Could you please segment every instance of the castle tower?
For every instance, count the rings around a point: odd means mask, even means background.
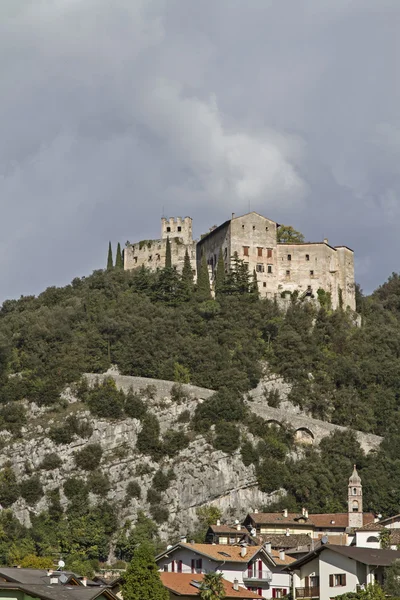
[[[348,526],[357,528],[363,526],[363,509],[362,488],[361,479],[357,472],[356,465],[354,466],[353,472],[349,479],[348,490]]]
[[[192,218],[186,216],[183,220],[181,217],[172,217],[168,219],[163,217],[161,220],[161,239],[171,238],[178,238],[182,240],[183,244],[187,245],[191,245],[193,243],[192,230]]]

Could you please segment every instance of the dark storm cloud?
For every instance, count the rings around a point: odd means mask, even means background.
[[[400,97],[398,69],[400,9],[399,0],[218,0],[113,0],[3,0],[0,6],[0,104],[1,298],[38,292],[47,285],[60,284],[104,266],[108,239],[124,241],[158,236],[160,213],[193,215],[197,234],[235,212],[246,212],[249,206],[276,220],[296,225],[312,241],[328,237],[333,244],[347,244],[356,250],[357,278],[368,291],[399,267],[400,244],[397,228],[399,219]]]

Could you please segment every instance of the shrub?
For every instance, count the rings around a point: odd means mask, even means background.
[[[88,490],[94,494],[101,496],[106,495],[110,488],[110,482],[108,476],[100,471],[96,471],[89,474],[87,481],[87,486]]]
[[[193,419],[193,423],[195,431],[203,432],[207,431],[211,425],[220,421],[240,422],[244,419],[246,412],[246,408],[240,394],[231,391],[226,388],[222,388],[201,404],[196,407],[195,413]]]
[[[155,521],[159,524],[165,523],[168,519],[169,515],[168,509],[165,508],[158,505],[151,505],[150,510],[151,515]]]
[[[22,425],[26,423],[26,411],[24,407],[20,404],[14,402],[10,402],[1,408],[0,413],[0,423],[4,429],[8,430],[10,433],[17,434],[19,433]]]
[[[127,497],[130,498],[135,498],[140,499],[141,497],[141,488],[138,482],[134,481],[130,481],[127,486],[126,493]]]
[[[246,440],[242,443],[241,449],[241,453],[242,461],[245,466],[249,466],[258,462],[258,455],[253,445],[250,441]]]
[[[39,476],[35,475],[21,482],[20,487],[20,491],[21,495],[26,501],[29,505],[33,505],[37,503],[41,499],[43,495],[43,489],[40,480]]]
[[[89,444],[80,450],[76,452],[74,458],[76,466],[81,469],[91,471],[95,470],[99,465],[102,457],[103,451],[100,444]]]
[[[147,409],[145,404],[141,398],[139,394],[137,394],[130,390],[127,395],[125,399],[124,408],[125,413],[128,417],[137,419],[141,419],[145,416]]]
[[[92,414],[101,418],[112,418],[117,419],[123,416],[124,401],[125,399],[123,391],[117,389],[114,379],[110,378],[105,378],[102,383],[96,382],[94,386],[81,394],[82,399],[88,406]]]
[[[62,465],[62,461],[60,457],[55,453],[50,453],[45,456],[39,466],[40,469],[47,470],[53,470],[58,468]]]
[[[20,489],[16,477],[15,473],[10,466],[5,466],[0,473],[0,502],[3,507],[7,508],[13,504],[20,496]]]
[[[166,475],[160,468],[155,474],[152,481],[152,487],[156,490],[161,492],[167,490],[169,487],[170,483],[175,477],[174,473],[171,468]]]
[[[184,449],[187,448],[190,442],[189,438],[183,433],[172,430],[168,430],[165,434],[163,440],[163,449],[166,454],[171,457],[174,456]]]
[[[84,438],[88,438],[93,434],[93,429],[91,425],[88,421],[84,419],[80,419],[75,415],[71,415],[66,418],[66,423],[71,432],[79,437]]]
[[[87,496],[87,487],[84,480],[77,477],[73,477],[68,479],[64,482],[63,489],[65,495],[69,500],[73,500],[78,497]]]
[[[64,444],[70,444],[73,440],[74,435],[72,431],[65,426],[55,427],[51,428],[48,434],[51,440],[55,443],[59,445]]]
[[[240,444],[240,432],[237,426],[232,423],[226,422],[219,422],[216,426],[216,435],[213,441],[213,445],[215,449],[223,451],[227,453],[232,453],[237,450]]]
[[[175,403],[180,404],[186,400],[187,400],[187,396],[181,383],[176,383],[172,386],[171,391],[171,398]]]
[[[149,455],[154,459],[160,458],[162,454],[162,447],[159,439],[160,429],[158,420],[153,414],[147,414],[142,421],[142,428],[137,439],[137,448],[139,452]]]
[[[191,418],[190,411],[187,409],[180,413],[180,414],[177,419],[177,423],[186,423],[190,422],[190,416]]]
[[[161,501],[161,493],[157,490],[155,490],[152,486],[147,492],[147,501],[151,504],[159,504]]]
[[[149,400],[155,400],[157,392],[157,388],[154,384],[149,384],[144,388],[140,390],[141,395],[142,395]]]

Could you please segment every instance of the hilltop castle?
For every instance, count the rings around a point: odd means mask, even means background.
[[[214,280],[220,250],[223,256],[226,271],[230,270],[232,258],[235,253],[248,264],[249,273],[256,271],[260,296],[273,299],[287,292],[309,296],[316,295],[319,289],[331,294],[331,302],[334,309],[342,306],[355,310],[354,257],[353,251],[346,246],[331,246],[326,239],[322,242],[292,243],[279,243],[277,235],[279,224],[254,212],[237,217],[233,214],[231,218],[219,226],[213,228],[197,242],[193,240],[192,229],[192,221],[191,217],[162,219],[161,240],[146,240],[132,244],[128,244],[124,252],[124,268],[128,270],[143,266],[154,270],[164,267],[167,237],[171,243],[172,264],[181,272],[186,251],[187,249],[195,276],[204,256],[209,267],[210,281]]]

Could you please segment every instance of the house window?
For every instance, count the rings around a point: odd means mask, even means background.
[[[256,272],[264,272],[264,265],[262,264],[257,264],[256,267]]]
[[[168,572],[168,564],[165,564],[163,568],[164,572]]]
[[[287,593],[287,589],[283,588],[273,588],[272,591],[272,598],[283,598]]]
[[[182,229],[181,226],[178,226],[177,229],[178,232],[181,232]]]
[[[268,265],[267,267],[267,271],[268,273],[272,273],[272,265]]]
[[[341,587],[346,586],[346,574],[332,574],[330,575],[329,576],[329,586],[332,587]]]
[[[291,257],[292,259],[291,254],[288,254],[287,256],[287,260],[290,261],[291,261]]]
[[[245,256],[249,256],[249,248],[248,246],[244,246],[243,249],[243,255]]]
[[[167,228],[167,232],[171,232],[171,227],[168,226]]]
[[[194,573],[201,573],[202,571],[202,559],[192,559],[191,562],[191,572]]]
[[[306,254],[305,257],[306,261],[309,261],[310,259],[310,258],[309,254]]]
[[[263,253],[263,249],[262,247],[258,247],[257,249],[257,253],[258,257],[262,257]]]
[[[272,250],[273,249],[269,248],[267,250],[267,258],[272,258]]]
[[[313,277],[314,275],[314,271],[312,270],[310,270],[310,276]]]
[[[263,282],[263,287],[266,288],[266,282]]]
[[[309,581],[310,587],[319,587],[319,576],[310,576]]]

